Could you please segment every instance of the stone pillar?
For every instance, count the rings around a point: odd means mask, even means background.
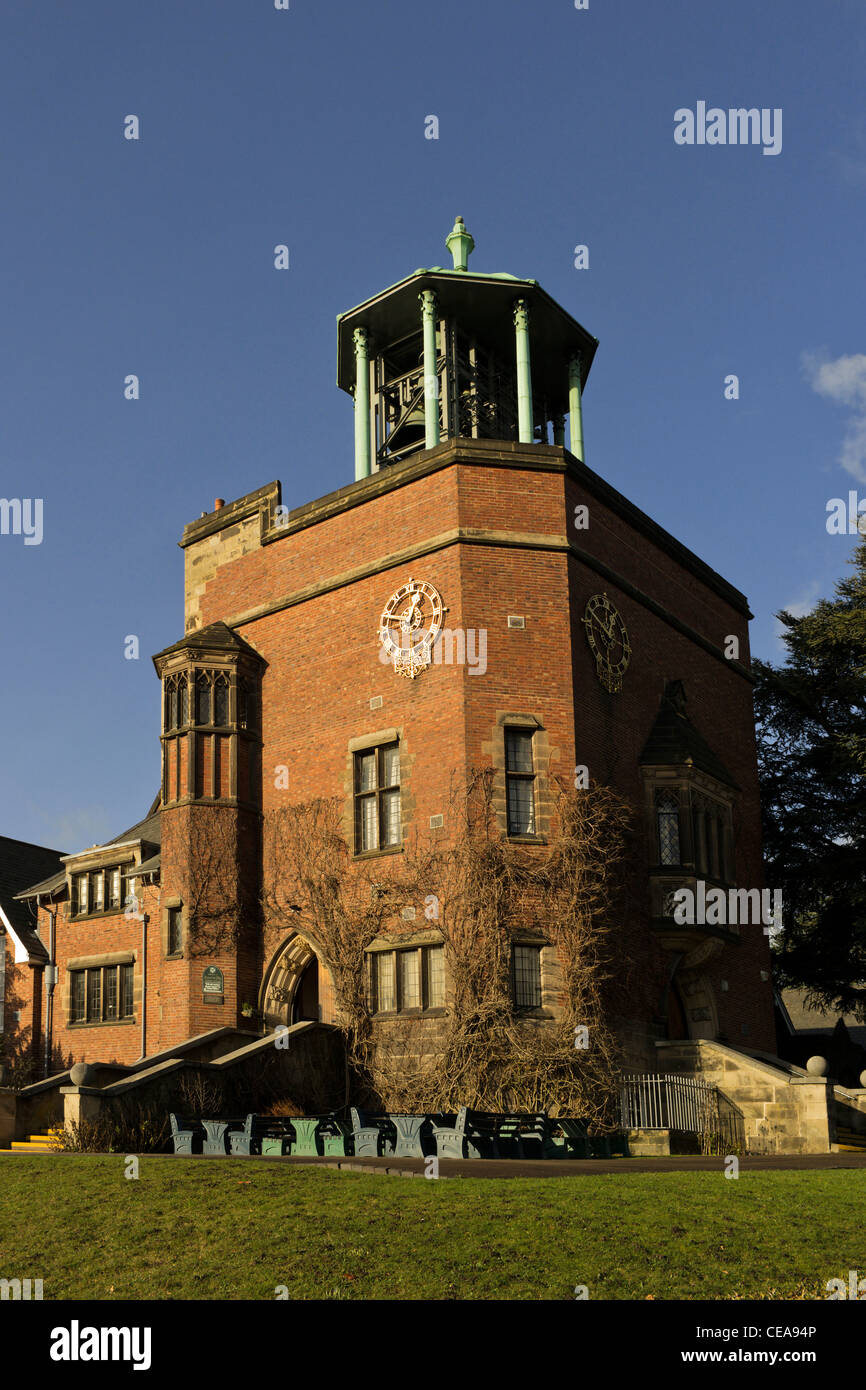
[[[355,361],[356,371],[354,401],[355,423],[355,480],[371,475],[370,397],[368,337],[366,328],[360,327],[354,330]]]
[[[432,290],[425,290],[418,296],[422,306],[424,394],[425,432],[425,449],[435,448],[439,441],[439,382],[437,368],[436,339],[435,328],[436,299]]]
[[[579,356],[575,355],[569,359],[569,405],[570,427],[570,452],[583,463],[584,461],[584,448],[582,418],[581,383],[581,364]]]
[[[64,1110],[63,1124],[65,1128],[74,1122],[79,1125],[83,1122],[94,1121],[100,1116],[104,1102],[104,1094],[100,1089],[86,1086],[69,1086],[60,1088],[60,1094],[63,1098]]]
[[[518,412],[518,440],[523,443],[534,443],[529,332],[529,306],[525,300],[521,299],[515,302],[514,317],[516,344],[517,396]]]

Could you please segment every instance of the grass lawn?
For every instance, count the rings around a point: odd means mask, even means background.
[[[143,1156],[138,1181],[124,1178],[124,1156],[60,1157],[0,1156],[0,1277],[43,1278],[45,1299],[274,1299],[277,1285],[285,1285],[291,1299],[573,1299],[575,1285],[587,1285],[590,1299],[826,1298],[826,1281],[866,1267],[866,1171],[742,1173],[736,1181],[712,1172],[586,1176],[572,1179],[432,1180],[365,1175],[244,1160],[200,1161],[164,1156]]]

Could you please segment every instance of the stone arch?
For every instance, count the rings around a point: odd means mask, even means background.
[[[292,1025],[294,1007],[304,975],[315,962],[318,969],[319,1020],[326,1023],[335,1023],[334,994],[330,972],[309,941],[298,932],[294,932],[277,948],[266,969],[259,992],[259,1007],[266,1028],[271,1031],[279,1025]]]

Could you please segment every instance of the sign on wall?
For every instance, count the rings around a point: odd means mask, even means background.
[[[224,987],[224,979],[223,972],[215,966],[210,966],[205,968],[203,972],[202,985],[204,1002],[217,1003],[223,1003]]]

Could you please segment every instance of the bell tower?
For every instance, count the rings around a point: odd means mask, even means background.
[[[565,445],[567,420],[570,452],[583,462],[582,396],[598,342],[533,280],[523,280],[505,273],[481,274],[467,268],[474,241],[460,216],[446,239],[454,267],[415,270],[409,277],[338,317],[338,385],[355,398],[355,475],[358,480],[448,439],[463,437]]]

